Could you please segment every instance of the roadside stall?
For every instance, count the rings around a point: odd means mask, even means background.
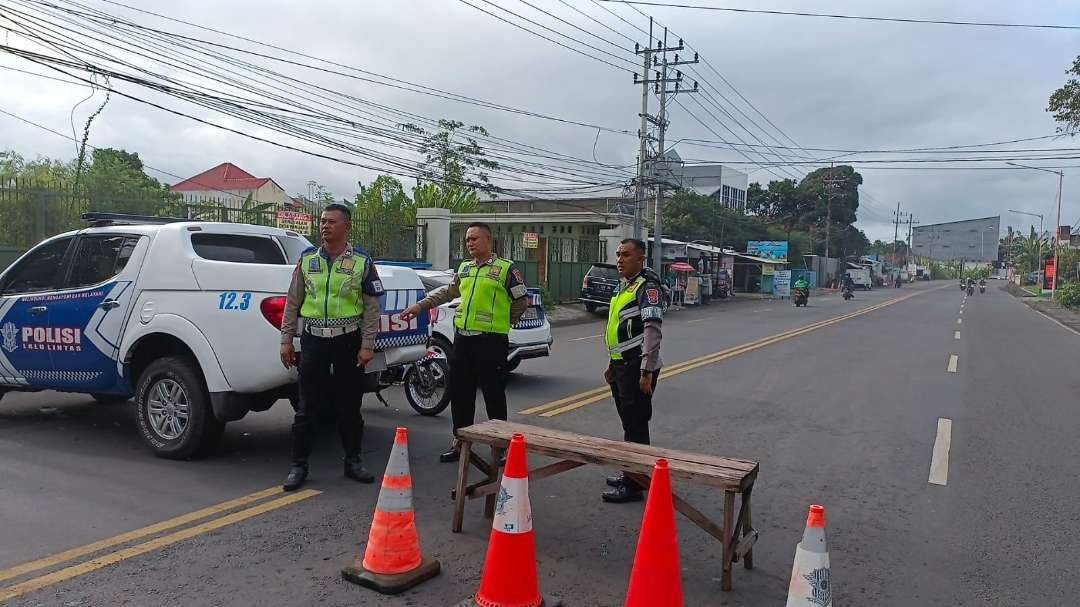
[[[695,268],[687,263],[683,262],[675,262],[669,266],[669,271],[672,273],[674,281],[672,288],[672,303],[679,306],[686,305],[686,294],[692,273],[695,272]],[[697,290],[696,283],[693,298],[696,306]]]

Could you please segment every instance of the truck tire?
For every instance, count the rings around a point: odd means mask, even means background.
[[[168,459],[190,459],[204,454],[215,446],[224,429],[224,423],[214,417],[205,383],[195,364],[187,358],[177,357],[167,357],[156,360],[145,369],[139,378],[135,395],[136,415],[140,432],[144,440],[157,456]]]
[[[584,302],[584,306],[587,312],[591,313],[595,313],[598,307],[598,304],[591,302]]]

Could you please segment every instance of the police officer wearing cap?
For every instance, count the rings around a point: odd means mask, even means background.
[[[380,300],[383,290],[375,265],[366,252],[350,245],[346,239],[352,224],[350,210],[342,204],[330,204],[322,211],[319,228],[324,245],[305,249],[293,274],[282,323],[280,357],[286,368],[299,365],[300,398],[292,427],[293,440],[291,465],[282,489],[292,492],[304,483],[308,474],[308,462],[319,411],[329,399],[333,401],[337,416],[337,426],[344,452],[344,476],[365,483],[373,482],[374,476],[364,468],[360,455],[364,423],[360,410],[362,394],[370,381],[363,368],[374,357],[374,345],[379,326]],[[303,318],[303,332],[300,336],[301,356],[297,356],[293,342],[298,330],[298,317]]]
[[[652,397],[661,367],[660,350],[664,295],[659,277],[645,266],[646,246],[641,240],[629,238],[622,241],[616,252],[617,269],[621,278],[619,286],[611,299],[605,333],[609,362],[603,376],[610,388],[623,428],[625,441],[646,444],[650,443],[649,424],[652,414]],[[606,479],[612,489],[601,494],[604,501],[615,503],[638,501],[642,500],[642,488],[622,474]]]
[[[477,386],[482,391],[489,419],[507,420],[505,382],[507,373],[508,335],[512,325],[518,321],[528,306],[527,291],[520,271],[511,261],[500,258],[493,253],[491,228],[486,224],[478,222],[468,225],[465,240],[466,248],[472,259],[463,262],[449,285],[406,309],[401,315],[402,320],[409,320],[422,312],[460,297],[454,320],[455,332],[453,350],[450,361],[451,405],[454,432],[474,423]],[[458,461],[459,455],[458,442],[455,437],[449,450],[439,457],[442,462]]]

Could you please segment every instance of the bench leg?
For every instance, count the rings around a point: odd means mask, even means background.
[[[491,449],[491,455],[490,466],[488,474],[488,482],[497,482],[499,477],[499,463],[500,449],[492,444]],[[486,496],[484,514],[486,518],[493,519],[495,510],[497,495],[493,493]]]
[[[467,498],[466,493],[466,489],[471,456],[471,442],[463,441],[460,444],[460,450],[458,464],[458,474],[454,498],[454,508],[452,524],[452,532],[457,533],[462,532],[464,506]]]
[[[722,591],[732,591],[732,574],[734,551],[734,522],[735,492],[728,489],[725,493],[723,513],[723,547],[722,566],[721,587]]]
[[[743,491],[742,498],[741,511],[743,514],[742,528],[743,537],[746,537],[754,533],[751,515],[751,501],[752,485]],[[743,557],[745,569],[749,570],[753,569],[753,546],[747,551]]]

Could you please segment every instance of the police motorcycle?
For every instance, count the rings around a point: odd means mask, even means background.
[[[448,361],[444,355],[429,347],[425,355],[417,361],[391,366],[378,372],[376,396],[386,407],[390,406],[381,393],[384,389],[402,384],[406,399],[410,405],[418,414],[426,416],[436,416],[446,409],[450,401],[450,369]]]

